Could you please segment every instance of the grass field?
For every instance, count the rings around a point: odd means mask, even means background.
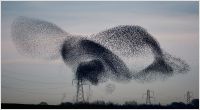
[[[154,105],[136,104],[125,104],[119,105],[121,104],[106,103],[102,102],[88,103],[71,103],[69,102],[63,103],[59,105],[50,105],[44,104],[46,105],[36,104],[22,104],[6,103],[2,103],[1,106],[2,109],[66,109],[64,108],[69,109],[198,109],[199,107],[199,99],[195,99],[189,104],[185,104],[182,102],[172,102],[171,104],[167,105],[159,105],[161,104]]]

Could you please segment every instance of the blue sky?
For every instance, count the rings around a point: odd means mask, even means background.
[[[185,101],[184,96],[185,92],[189,90],[193,92],[195,98],[199,97],[199,82],[198,84],[199,76],[198,52],[199,48],[198,44],[199,38],[199,30],[198,26],[199,22],[198,2],[134,2],[128,1],[130,2],[2,2],[2,32],[1,36],[2,40],[2,72],[2,102],[34,103],[38,103],[41,101],[45,101],[50,104],[58,104],[62,98],[63,94],[66,93],[65,101],[73,101],[73,97],[75,96],[75,87],[71,83],[73,77],[73,73],[69,67],[68,67],[59,59],[55,61],[49,61],[30,58],[22,55],[18,53],[10,37],[10,26],[12,22],[16,17],[21,16],[31,17],[45,20],[56,24],[67,32],[74,34],[88,35],[93,34],[118,25],[139,25],[143,27],[158,40],[162,48],[173,55],[185,60],[191,67],[191,71],[186,74],[176,75],[163,81],[161,80],[145,83],[141,83],[134,81],[125,84],[110,81],[97,87],[92,87],[93,94],[91,99],[92,101],[97,100],[113,101],[117,103],[123,103],[124,101],[135,100],[142,104],[146,99],[142,99],[142,95],[148,88],[154,91],[156,95],[156,103],[160,102],[164,104],[174,101]],[[116,90],[111,94],[105,94],[105,85],[109,83],[116,85]]]

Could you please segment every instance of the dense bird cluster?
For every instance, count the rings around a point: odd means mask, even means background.
[[[19,52],[33,57],[38,57],[48,59],[55,59],[61,56],[64,62],[74,70],[76,80],[88,81],[94,85],[96,85],[101,82],[104,82],[110,79],[117,81],[128,81],[132,79],[147,80],[151,80],[157,77],[162,76],[170,76],[176,73],[183,73],[189,71],[189,65],[182,60],[174,57],[169,54],[161,49],[159,44],[146,30],[139,26],[128,26],[130,25],[118,26],[87,37],[85,36],[80,36],[72,35],[64,31],[54,24],[41,20],[24,17],[20,17],[13,21],[11,32],[13,40]],[[133,59],[137,56],[141,56],[146,54],[152,54],[153,58],[153,62],[142,70],[138,72],[134,72],[129,69],[126,62],[122,58],[129,58]]]

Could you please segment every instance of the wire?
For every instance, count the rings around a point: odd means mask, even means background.
[[[22,89],[33,90],[46,89],[67,89],[64,87],[56,87],[44,88],[46,87],[38,88],[30,88],[16,87],[8,86],[2,85],[3,87],[12,88]],[[67,87],[67,86],[66,85],[66,87]]]
[[[60,84],[58,85],[64,84],[68,84],[66,83],[70,84],[67,82],[49,82],[37,81],[33,80],[23,79],[11,76],[3,74],[2,73],[3,78],[4,76],[10,78],[17,80],[28,82],[38,83],[43,84]]]
[[[2,88],[9,89],[14,89],[18,91],[27,93],[36,94],[48,94],[61,95],[61,93],[51,93],[43,92],[33,91],[35,92],[31,91],[26,91],[22,90],[22,88],[13,87],[3,86],[2,87]],[[15,90],[14,92],[16,92]]]

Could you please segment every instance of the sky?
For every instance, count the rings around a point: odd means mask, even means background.
[[[10,28],[14,19],[20,16],[24,16],[34,18],[45,20],[53,23],[69,33],[79,35],[89,35],[94,34],[106,29],[119,25],[138,25],[144,27],[160,44],[162,49],[163,49],[169,53],[184,60],[190,65],[191,69],[187,74],[178,74],[164,80],[158,80],[150,82],[141,83],[133,80],[128,83],[121,83],[114,81],[110,81],[100,84],[97,86],[91,86],[91,92],[90,101],[100,100],[109,101],[116,103],[123,103],[127,101],[135,100],[139,103],[145,103],[145,98],[141,98],[148,88],[149,89],[155,92],[155,100],[153,103],[167,104],[173,101],[186,101],[184,96],[189,89],[193,94],[193,98],[198,98],[199,96],[199,45],[199,15],[198,2],[191,1],[189,2],[134,2],[136,1],[118,2],[72,2],[68,1],[62,2],[17,2],[11,1],[9,2],[3,1],[1,5],[2,14],[1,17],[2,21],[1,38],[1,62],[2,66],[1,71],[1,101],[4,103],[22,103],[37,104],[43,101],[47,102],[49,104],[58,104],[64,101],[68,101],[73,102],[75,97],[76,87],[72,83],[74,73],[72,71],[61,59],[53,60],[45,60],[28,57],[19,54],[11,38]],[[106,93],[106,86],[109,84],[114,85],[116,89],[111,93]],[[89,93],[87,87],[85,87],[85,94]]]

